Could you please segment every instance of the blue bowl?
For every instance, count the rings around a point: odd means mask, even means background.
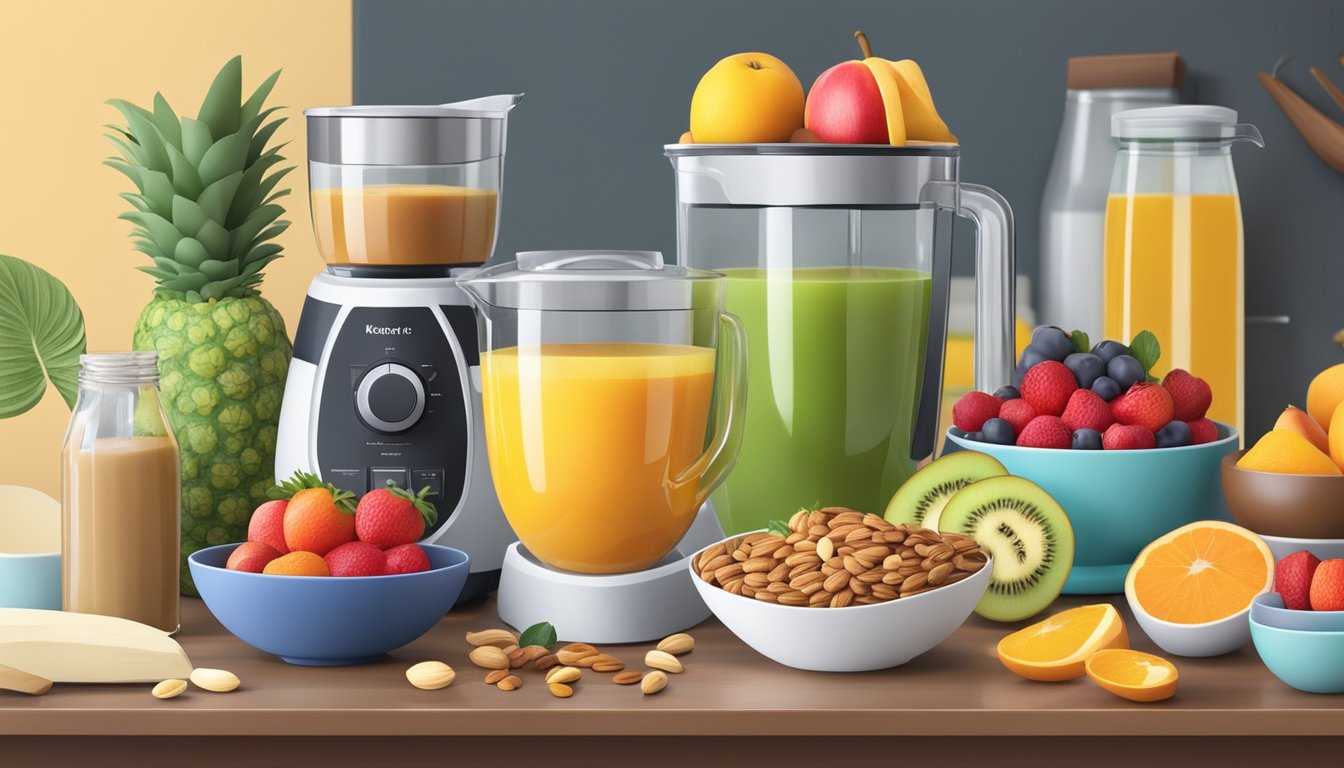
[[[1011,474],[1031,479],[1058,501],[1068,515],[1077,541],[1073,568],[1063,590],[1067,594],[1117,594],[1123,592],[1125,578],[1135,557],[1147,544],[1181,526],[1202,519],[1228,519],[1221,486],[1220,463],[1222,456],[1238,449],[1238,433],[1227,424],[1217,423],[1219,439],[1208,444],[1174,448],[1118,451],[1047,449],[998,445],[967,440],[948,431],[948,441],[962,449],[983,452],[999,460]]]
[[[1344,611],[1328,611],[1294,610],[1285,608],[1281,596],[1273,591],[1257,596],[1251,606],[1250,619],[1266,626],[1281,629],[1304,631],[1344,632]]]
[[[469,556],[454,548],[422,544],[432,568],[420,573],[366,577],[278,576],[226,570],[225,563],[238,544],[227,544],[196,551],[188,558],[190,571],[204,603],[224,627],[244,642],[293,664],[312,666],[339,666],[369,662],[420,637],[439,622],[453,606],[468,577]]]
[[[1344,631],[1307,631],[1281,628],[1262,624],[1252,617],[1250,621],[1251,635],[1255,648],[1268,669],[1285,684],[1302,691],[1321,694],[1344,694]]]

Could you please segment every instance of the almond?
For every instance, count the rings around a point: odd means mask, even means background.
[[[694,639],[690,634],[684,633],[678,633],[666,637],[657,644],[656,649],[672,655],[677,656],[688,653],[694,649],[695,643]]]
[[[674,656],[667,652],[659,650],[650,650],[645,657],[645,665],[654,669],[675,674],[682,672],[684,668],[680,661]]]
[[[484,681],[487,685],[495,685],[511,674],[509,669],[499,669],[495,670],[492,670],[485,676]]]
[[[579,668],[568,666],[552,668],[545,677],[545,681],[548,685],[553,684],[567,684],[576,682],[582,678],[582,672]]]
[[[630,685],[640,682],[643,676],[641,672],[632,670],[615,673],[611,678],[612,682],[618,685]]]
[[[155,685],[151,692],[154,697],[160,699],[167,699],[174,698],[182,694],[187,688],[187,681],[179,679],[167,679]]]
[[[240,686],[239,678],[234,674],[226,670],[207,668],[195,668],[190,674],[189,678],[191,683],[204,690],[220,693],[231,692]]]
[[[509,668],[510,664],[508,655],[498,647],[487,645],[475,647],[469,654],[469,659],[477,666],[486,669],[504,669]]]
[[[548,685],[548,689],[552,695],[558,698],[570,698],[573,694],[573,687],[562,683],[552,683]]]
[[[414,686],[423,690],[436,690],[449,686],[455,679],[455,671],[448,665],[440,661],[426,661],[415,664],[406,670],[405,675],[408,681]]]
[[[515,675],[508,675],[497,683],[497,688],[502,691],[510,691],[515,690],[521,687],[523,683],[522,679]]]
[[[612,660],[606,661],[598,661],[593,663],[591,667],[594,672],[605,673],[619,672],[625,668],[624,662],[613,657],[608,657]]]
[[[640,682],[640,688],[644,695],[653,695],[665,689],[668,683],[668,677],[663,671],[655,670],[644,675]]]
[[[516,646],[519,638],[510,630],[495,628],[476,632],[466,632],[466,641],[474,647],[491,646],[502,648],[512,645]]]
[[[533,662],[534,668],[539,671],[545,671],[559,664],[558,658],[554,653],[549,653],[540,657]]]

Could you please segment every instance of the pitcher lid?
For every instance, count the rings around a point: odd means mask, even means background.
[[[1237,123],[1238,113],[1233,109],[1211,105],[1174,105],[1130,110],[1117,113],[1112,118],[1112,136],[1121,139],[1191,141],[1245,139],[1257,140],[1260,136],[1254,127]],[[1254,132],[1254,139],[1247,133]]]
[[[503,94],[464,101],[434,105],[363,105],[309,108],[305,110],[309,161],[327,164],[394,166],[451,165],[487,160],[504,156],[508,112],[520,102],[523,94]]]
[[[716,289],[725,276],[719,273],[666,264],[660,251],[588,250],[519,251],[514,260],[480,268],[459,278],[459,284],[482,302],[491,306],[527,310],[604,311],[682,310],[719,306],[720,298]]]

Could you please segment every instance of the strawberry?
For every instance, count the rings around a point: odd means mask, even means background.
[[[998,417],[1003,401],[989,394],[978,391],[971,391],[957,400],[953,409],[953,420],[956,427],[966,432],[975,432],[980,430],[987,419]]]
[[[1187,422],[1192,434],[1192,444],[1196,445],[1213,442],[1218,439],[1217,428],[1214,422],[1206,418],[1199,419]]]
[[[1314,574],[1321,561],[1308,551],[1302,550],[1289,555],[1278,562],[1275,570],[1274,589],[1282,598],[1286,608],[1294,610],[1311,610],[1310,593]]]
[[[382,576],[386,574],[386,555],[377,547],[364,541],[350,541],[331,550],[324,558],[332,577]]]
[[[1029,369],[1024,376],[1021,388],[1022,398],[1026,400],[1039,415],[1058,416],[1062,414],[1072,393],[1078,388],[1074,375],[1064,364],[1053,360],[1049,360],[1038,364]]]
[[[1154,448],[1156,444],[1154,433],[1142,426],[1116,423],[1109,427],[1103,434],[1103,450],[1125,450],[1148,449]]]
[[[1068,449],[1072,444],[1072,432],[1059,417],[1044,415],[1033,418],[1021,432],[1017,440],[1016,445],[1024,447]]]
[[[1158,431],[1173,419],[1173,405],[1171,396],[1163,387],[1150,383],[1143,382],[1135,384],[1125,393],[1112,403],[1112,412],[1117,423],[1129,426],[1142,426],[1151,433]]]
[[[355,530],[358,538],[382,549],[415,542],[422,538],[427,527],[433,524],[437,518],[435,507],[424,498],[431,492],[427,486],[417,494],[413,495],[389,482],[388,487],[374,490],[366,494],[360,499],[355,515]]]
[[[418,544],[410,543],[390,548],[386,552],[386,574],[390,575],[420,572],[429,570],[431,566],[427,556],[424,551]]]
[[[1100,433],[1105,431],[1114,421],[1111,406],[1097,394],[1087,389],[1080,389],[1073,392],[1061,417],[1066,426],[1071,430],[1090,429]]]
[[[305,551],[322,556],[338,546],[355,538],[354,496],[328,483],[322,483],[318,477],[310,473],[296,472],[293,477],[270,491],[271,498],[288,498],[289,502],[283,516],[283,531],[286,545],[291,552]]]
[[[284,499],[266,501],[255,509],[249,521],[247,536],[247,541],[264,543],[280,554],[287,554],[290,550],[284,539],[283,520],[288,501]]]
[[[1212,394],[1209,384],[1204,380],[1182,369],[1173,369],[1163,379],[1162,386],[1172,398],[1174,409],[1174,418],[1183,421],[1192,421],[1203,418],[1211,404]]]
[[[1328,559],[1320,563],[1312,577],[1309,596],[1311,609],[1317,611],[1344,611],[1344,559]]]
[[[226,562],[226,569],[254,573],[261,573],[267,564],[282,555],[268,544],[258,541],[249,541],[238,546],[230,555]]]
[[[1016,398],[1004,402],[998,417],[1008,422],[1013,428],[1014,434],[1020,435],[1030,421],[1038,415],[1031,405],[1021,398]]]

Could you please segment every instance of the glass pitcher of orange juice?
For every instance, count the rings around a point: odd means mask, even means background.
[[[1153,332],[1162,344],[1162,355],[1152,375],[1160,377],[1173,368],[1183,368],[1206,380],[1212,388],[1213,401],[1207,417],[1242,429],[1244,401],[1243,369],[1244,359],[1243,244],[1242,218],[1230,151],[1232,144],[1247,140],[1263,147],[1261,135],[1253,125],[1237,123],[1236,111],[1218,106],[1185,105],[1124,111],[1112,117],[1112,135],[1120,142],[1106,210],[1104,262],[1104,337],[1128,341],[1144,329]]]
[[[487,452],[499,503],[522,544],[543,563],[567,571],[600,574],[640,571],[654,565],[684,537],[703,503],[731,469],[740,446],[746,383],[746,338],[738,318],[722,311],[726,280],[721,274],[664,264],[660,253],[648,251],[538,251],[519,253],[516,261],[479,269],[459,280],[483,318],[481,385]]]

